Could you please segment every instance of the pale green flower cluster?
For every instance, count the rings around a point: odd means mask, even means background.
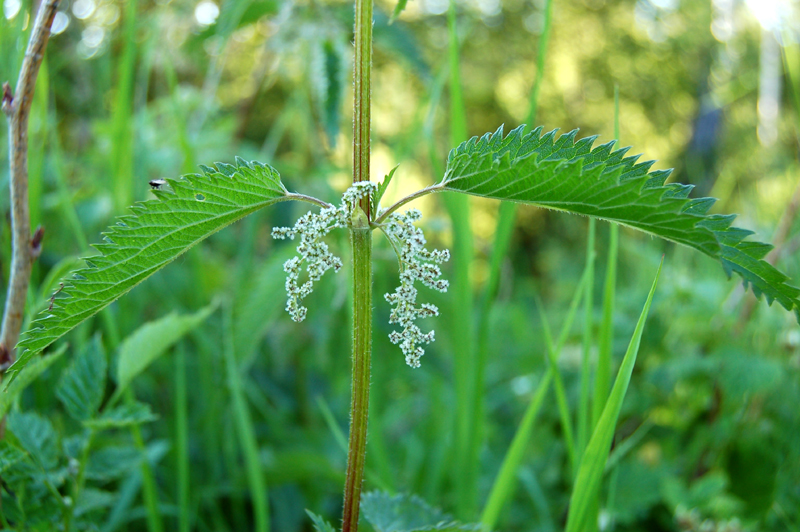
[[[296,222],[293,228],[284,227],[274,228],[271,236],[276,239],[282,239],[300,237],[300,242],[297,248],[298,255],[284,262],[284,270],[287,274],[285,286],[287,294],[286,310],[294,321],[300,322],[305,319],[308,308],[300,304],[304,298],[311,294],[314,282],[319,281],[324,273],[330,269],[338,272],[342,266],[341,259],[332,254],[322,238],[335,228],[343,228],[347,226],[354,207],[362,198],[376,189],[377,185],[369,182],[363,182],[352,185],[344,194],[342,203],[338,208],[333,206],[324,208],[318,213],[308,212]],[[299,279],[304,264],[309,279],[301,285]]]
[[[390,315],[390,323],[399,325],[403,328],[402,332],[393,331],[389,337],[393,344],[399,345],[408,365],[415,368],[420,367],[420,360],[424,353],[424,346],[435,340],[434,330],[424,334],[414,321],[419,318],[438,315],[438,309],[435,305],[424,303],[418,305],[416,301],[418,292],[414,285],[417,280],[427,287],[445,293],[449,285],[448,281],[440,278],[442,273],[439,265],[450,259],[449,250],[425,250],[426,241],[422,231],[413,224],[421,218],[420,210],[412,209],[403,214],[392,214],[382,228],[397,250],[401,264],[400,285],[394,292],[385,294],[385,299],[394,306]]]
[[[427,303],[417,304],[417,290],[414,285],[417,280],[427,287],[445,293],[449,285],[448,281],[441,279],[441,270],[439,266],[451,258],[448,250],[425,250],[426,241],[422,231],[413,224],[421,219],[421,213],[414,208],[402,214],[391,214],[381,226],[397,253],[400,263],[400,286],[392,293],[387,293],[384,297],[393,306],[389,323],[401,326],[403,331],[393,331],[389,336],[392,343],[399,345],[409,366],[417,368],[425,351],[422,346],[434,341],[434,330],[424,334],[414,321],[420,318],[438,315],[438,307]],[[331,269],[337,272],[343,267],[341,259],[332,254],[322,238],[335,228],[346,228],[354,209],[360,200],[376,190],[377,185],[370,182],[362,182],[353,185],[345,192],[340,206],[323,208],[319,213],[308,212],[296,222],[293,228],[284,227],[274,228],[272,232],[273,238],[280,239],[300,237],[297,255],[285,262],[287,302],[286,309],[294,321],[301,322],[306,318],[307,308],[300,303],[312,292],[314,283],[319,280],[325,272]],[[301,284],[300,277],[304,265],[308,280]]]

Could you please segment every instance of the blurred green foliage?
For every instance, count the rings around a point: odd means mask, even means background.
[[[216,160],[258,159],[279,168],[288,187],[332,201],[348,184],[352,7],[349,3],[228,0],[224,2],[73,0],[62,4],[31,117],[31,184],[34,221],[47,229],[44,251],[35,268],[31,302],[39,311],[59,285],[47,273],[86,254],[127,201],[148,198],[148,180],[173,176]],[[103,438],[85,473],[99,485],[87,491],[87,511],[100,530],[152,530],[137,464],[151,462],[159,513],[169,530],[187,518],[191,530],[251,530],[254,508],[245,460],[253,461],[239,438],[226,341],[234,344],[238,393],[249,410],[275,531],[311,530],[305,508],[336,522],[346,456],[319,405],[326,404],[340,430],[346,431],[350,387],[347,274],[325,279],[309,301],[309,319],[299,326],[282,314],[284,246],[268,237],[272,225],[288,225],[304,207],[282,204],[221,232],[70,335],[67,352],[22,395],[9,418],[9,430],[19,442],[38,428],[26,448],[68,487],[81,429],[54,393],[73,359],[92,345],[98,331],[111,361],[122,340],[143,324],[176,311],[195,312],[220,294],[232,300],[233,326],[217,311],[181,343],[183,367],[164,355],[134,381],[132,390],[159,418],[141,427],[145,448],[123,429]],[[622,231],[613,356],[618,365],[662,252],[667,258],[621,418],[602,496],[600,518],[602,530],[800,530],[800,333],[790,313],[760,305],[749,320],[739,320],[746,298],[713,261],[688,250]],[[756,230],[767,241],[798,184],[797,121],[791,103],[800,86],[781,67],[782,52],[797,69],[798,6],[781,3],[782,26],[767,32],[745,4],[716,1],[556,0],[537,123],[611,139],[614,85],[619,85],[621,141],[658,160],[657,168],[676,167],[675,180],[696,184],[700,194],[721,198],[713,212],[739,212],[738,225]],[[560,325],[583,268],[585,220],[521,207],[490,320],[483,434],[477,490],[483,502],[519,421],[547,366],[535,300],[541,296],[551,323]],[[380,296],[395,285],[393,253],[385,241],[376,241],[374,362],[367,488],[414,493],[451,513],[455,509],[453,457],[455,339],[441,334],[419,370],[409,370],[388,338],[388,308]],[[447,132],[447,96],[436,97],[447,69],[446,1],[412,0],[392,25],[393,2],[376,3],[373,121],[373,180],[401,164],[386,194],[394,198],[436,181],[422,137],[429,115],[437,132]],[[519,124],[527,115],[544,2],[478,0],[458,3],[461,76],[470,135]],[[499,520],[499,530],[562,530],[572,481],[555,401],[550,395],[536,425],[514,499]],[[5,0],[0,27],[0,80],[15,80],[28,28],[29,1]],[[473,200],[473,290],[479,294],[487,275],[497,204]],[[582,323],[576,323],[559,361],[571,405],[578,404]],[[435,199],[421,201],[436,248],[451,244],[447,218]],[[778,258],[780,269],[800,279],[799,238],[795,221]],[[0,277],[5,291],[9,260],[8,196],[0,193]],[[8,519],[18,519],[10,509],[25,499],[6,478],[1,500]],[[598,225],[598,279],[602,279],[607,227]],[[57,512],[40,476],[41,513]],[[0,150],[0,185],[7,188],[7,153]],[[21,458],[1,447],[0,468]],[[339,234],[330,245],[344,251],[347,237]],[[432,294],[433,302],[447,309],[447,295]],[[441,161],[451,146],[434,144]],[[178,375],[189,383],[179,397]],[[599,282],[593,300],[603,301]]]

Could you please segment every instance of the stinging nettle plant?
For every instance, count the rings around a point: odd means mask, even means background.
[[[734,215],[709,214],[714,198],[689,199],[691,186],[667,182],[671,171],[650,171],[653,161],[639,162],[638,156],[627,156],[628,148],[616,149],[614,141],[596,145],[596,137],[578,138],[576,130],[559,136],[540,127],[526,133],[524,124],[505,134],[502,125],[497,131],[467,140],[450,151],[442,178],[436,183],[385,207],[380,203],[394,171],[380,183],[370,182],[370,82],[372,43],[372,0],[356,0],[353,148],[353,185],[345,191],[339,205],[286,190],[277,171],[267,164],[235,158],[235,164],[215,163],[213,167],[201,166],[201,172],[163,181],[152,191],[156,198],[133,206],[105,235],[105,242],[95,245],[100,254],[87,260],[87,267],[79,270],[26,333],[17,347],[18,359],[7,371],[13,381],[40,352],[208,236],[261,209],[289,200],[305,202],[319,209],[302,216],[293,227],[273,228],[273,238],[298,240],[297,255],[285,262],[287,310],[293,320],[302,322],[308,310],[302,304],[326,270],[339,270],[344,262],[329,251],[323,237],[336,228],[350,231],[353,269],[352,397],[350,437],[341,530],[357,531],[362,500],[369,399],[372,319],[372,235],[376,228],[385,233],[400,263],[400,286],[383,297],[392,307],[390,323],[399,327],[389,337],[398,346],[409,366],[418,367],[426,345],[434,340],[434,331],[423,332],[415,320],[439,314],[434,304],[418,303],[416,282],[443,293],[449,287],[439,267],[450,258],[448,250],[428,250],[421,230],[416,225],[422,214],[413,209],[400,213],[399,209],[428,193],[459,193],[563,211],[624,225],[696,249],[720,262],[728,277],[735,273],[757,296],[764,295],[770,304],[776,300],[800,319],[800,290],[788,284],[789,278],[763,259],[772,246],[747,239],[752,232],[732,226]],[[583,530],[600,478],[655,287],[654,282],[611,395],[579,466],[566,530]],[[363,496],[364,511],[369,522],[380,521],[380,508],[399,502],[374,493]],[[462,530],[470,527],[449,522],[428,508],[434,522],[409,526],[409,530]],[[319,530],[333,530],[321,518],[311,515]],[[411,512],[425,507],[420,501],[405,502]]]

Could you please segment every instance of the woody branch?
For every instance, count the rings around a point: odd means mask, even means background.
[[[60,0],[46,0],[41,4],[37,14],[20,72],[15,92],[13,94],[8,83],[3,83],[2,110],[7,115],[9,130],[10,191],[12,237],[12,256],[8,290],[0,333],[0,372],[14,362],[14,348],[19,338],[24,312],[26,298],[33,263],[41,251],[43,231],[40,227],[31,237],[28,191],[28,120],[38,73],[50,34],[50,29]]]

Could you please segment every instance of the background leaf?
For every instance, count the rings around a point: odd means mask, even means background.
[[[57,351],[50,355],[36,360],[27,366],[24,371],[20,373],[19,377],[5,387],[0,392],[0,417],[5,416],[15,399],[48,368],[61,357],[68,347],[65,345],[60,347]]]
[[[22,448],[32,456],[46,471],[53,468],[57,465],[58,449],[58,437],[49,420],[34,413],[11,412],[8,417],[8,429],[17,439],[20,443]]]
[[[217,304],[212,304],[191,315],[180,315],[176,313],[172,313],[162,318],[143,325],[123,341],[119,349],[116,376],[118,387],[114,395],[120,395],[135,377],[143,371],[170,347],[188,332],[207,319],[210,314],[215,310]]]
[[[132,402],[114,408],[104,413],[97,418],[85,421],[84,425],[91,428],[100,429],[118,428],[135,424],[139,424],[153,421],[158,418],[152,412],[150,406],[139,402]]]
[[[61,401],[71,416],[78,421],[83,421],[93,418],[98,411],[104,395],[107,378],[107,363],[105,351],[97,334],[76,357],[63,374],[59,385],[56,391],[56,395]]]
[[[364,517],[373,527],[376,532],[402,532],[437,531],[455,531],[480,530],[479,525],[465,525],[453,522],[452,518],[438,509],[430,506],[417,496],[402,494],[392,496],[385,492],[372,491],[362,496],[361,507]]]

